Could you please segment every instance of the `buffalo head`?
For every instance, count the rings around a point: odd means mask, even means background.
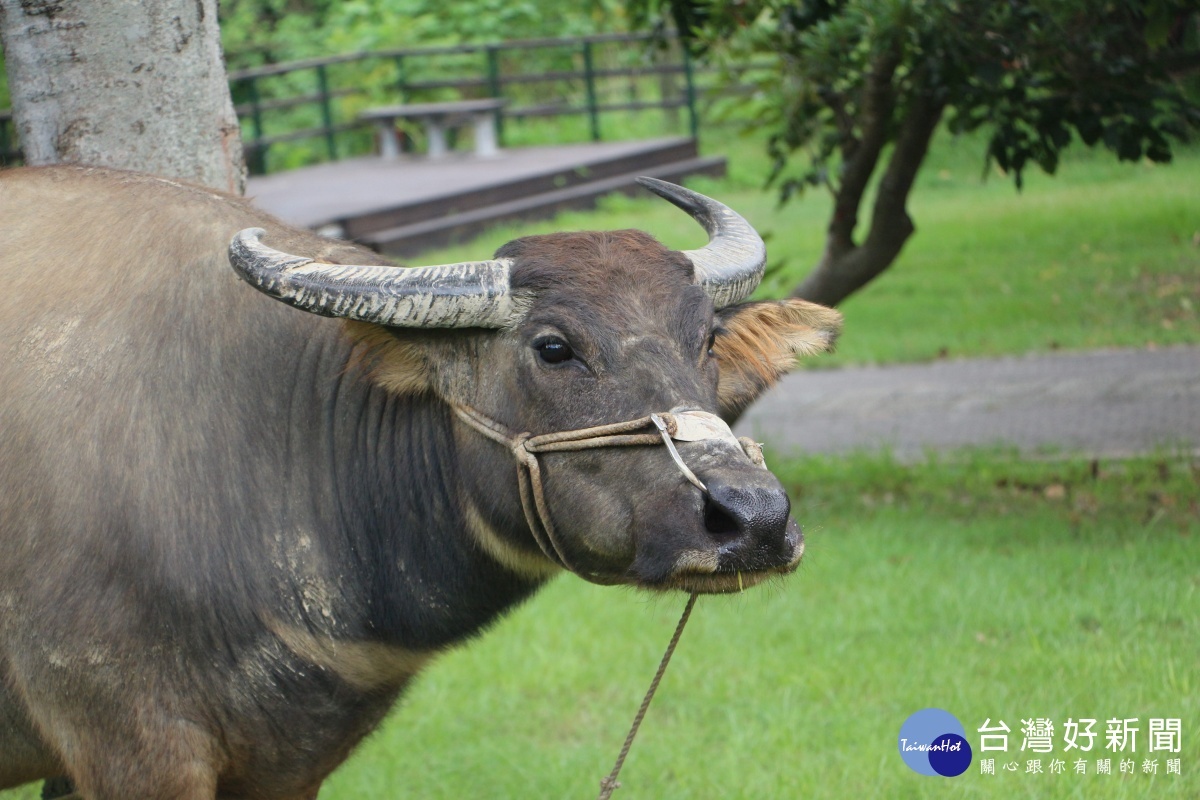
[[[490,261],[416,268],[327,264],[279,252],[258,241],[261,230],[242,231],[230,247],[231,262],[243,278],[268,295],[311,313],[347,318],[380,387],[395,394],[429,396],[452,421],[465,518],[480,546],[515,571],[537,578],[565,565],[591,580],[708,592],[733,591],[795,568],[803,552],[803,538],[781,484],[764,467],[753,446],[735,439],[715,416],[732,419],[802,356],[830,348],[842,321],[838,312],[799,300],[742,303],[761,279],[766,252],[761,239],[744,219],[720,203],[672,184],[643,178],[644,185],[691,214],[709,232],[710,244],[696,251],[671,251],[641,231],[562,233],[521,238],[503,246]],[[648,425],[639,446],[554,450],[535,456],[539,498],[522,500],[513,446],[528,437],[644,419],[652,415],[696,421],[701,435],[677,435],[673,445],[683,465],[673,463],[672,446],[653,446],[655,429]],[[482,423],[474,424],[451,409],[467,409]],[[539,523],[553,530],[552,544],[538,534]],[[480,435],[481,426],[494,426],[497,436]]]

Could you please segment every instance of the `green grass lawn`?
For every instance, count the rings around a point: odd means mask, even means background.
[[[1118,463],[1027,464],[984,455],[952,464],[897,465],[882,457],[794,462],[781,469],[807,525],[808,554],[798,575],[739,596],[702,598],[628,761],[617,798],[1197,797],[1200,790],[1200,464],[1156,459]],[[479,641],[434,664],[384,728],[327,784],[321,800],[369,797],[589,797],[606,774],[683,604],[683,596],[656,596],[599,588],[565,576]],[[1182,719],[1181,775],[1166,775],[1165,755],[1160,752],[1157,777],[1141,773],[1147,743],[1139,738],[1136,775],[1095,775],[1093,751],[1087,775],[1024,774],[1021,718],[1087,718],[1138,717],[1144,738],[1150,717]],[[896,752],[897,730],[909,714],[933,705],[958,715],[975,749],[984,720],[1005,720],[1020,773],[981,776],[977,762],[959,779],[929,778],[910,772]]]
[[[1030,170],[1022,193],[1000,174],[981,179],[982,145],[977,139],[956,140],[946,136],[937,141],[912,195],[910,208],[918,229],[896,264],[879,279],[843,304],[847,325],[836,356],[817,360],[816,366],[1034,352],[1061,348],[1138,347],[1200,342],[1200,150],[1180,150],[1173,165],[1119,164],[1108,152],[1069,151],[1055,178]],[[697,179],[688,183],[742,212],[767,237],[770,265],[759,297],[785,296],[820,254],[829,206],[829,196],[815,190],[779,209],[773,193],[760,190],[765,163],[759,142],[719,141],[713,149],[730,155],[730,176],[724,180]],[[423,255],[411,262],[435,263],[482,258],[514,236],[560,230],[636,227],[649,231],[674,248],[701,246],[704,233],[690,220],[662,200],[615,197],[603,201],[599,213],[568,213],[546,222],[502,226],[473,242]]]

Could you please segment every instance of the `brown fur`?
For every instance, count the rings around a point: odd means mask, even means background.
[[[718,391],[723,417],[732,418],[740,414],[750,402],[794,367],[797,358],[832,350],[842,324],[842,315],[837,311],[799,299],[746,304],[722,313],[722,329],[715,340],[714,353],[719,359],[720,376]]]
[[[376,383],[397,395],[420,394],[429,389],[431,375],[428,362],[421,348],[415,342],[398,339],[386,327],[347,319],[344,323],[347,335],[358,344],[354,356],[357,363],[350,366],[362,366]]]

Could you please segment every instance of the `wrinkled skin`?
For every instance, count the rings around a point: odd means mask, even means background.
[[[514,285],[530,297],[530,312],[510,330],[419,331],[387,329],[304,314],[251,290],[228,266],[226,245],[241,228],[261,226],[272,246],[335,263],[380,263],[372,253],[284,227],[241,200],[143,175],[59,166],[0,173],[0,556],[0,787],[65,774],[85,798],[314,798],[323,780],[381,720],[412,679],[436,654],[466,641],[559,572],[534,543],[518,501],[514,456],[456,419],[446,401],[465,402],[517,431],[538,433],[629,419],[682,406],[735,415],[801,353],[824,349],[837,331],[837,314],[803,304],[750,304],[714,313],[703,292],[691,285],[689,263],[641,233],[567,234],[513,243]],[[645,587],[725,591],[792,568],[801,549],[779,485],[734,445],[696,442],[678,448],[710,490],[710,503],[682,477],[661,445],[543,456],[549,510],[574,561],[607,577]],[[578,356],[550,363],[543,356],[552,335]]]

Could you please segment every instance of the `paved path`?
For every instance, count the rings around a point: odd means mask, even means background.
[[[791,374],[754,405],[736,426],[737,433],[768,443],[768,453],[835,452],[889,448],[900,458],[918,458],[926,451],[1001,444],[1015,446],[1025,453],[1057,452],[1101,456],[1122,456],[1163,448],[1200,453],[1200,347],[1176,347],[1153,350],[1116,350],[875,367],[806,370]]]

